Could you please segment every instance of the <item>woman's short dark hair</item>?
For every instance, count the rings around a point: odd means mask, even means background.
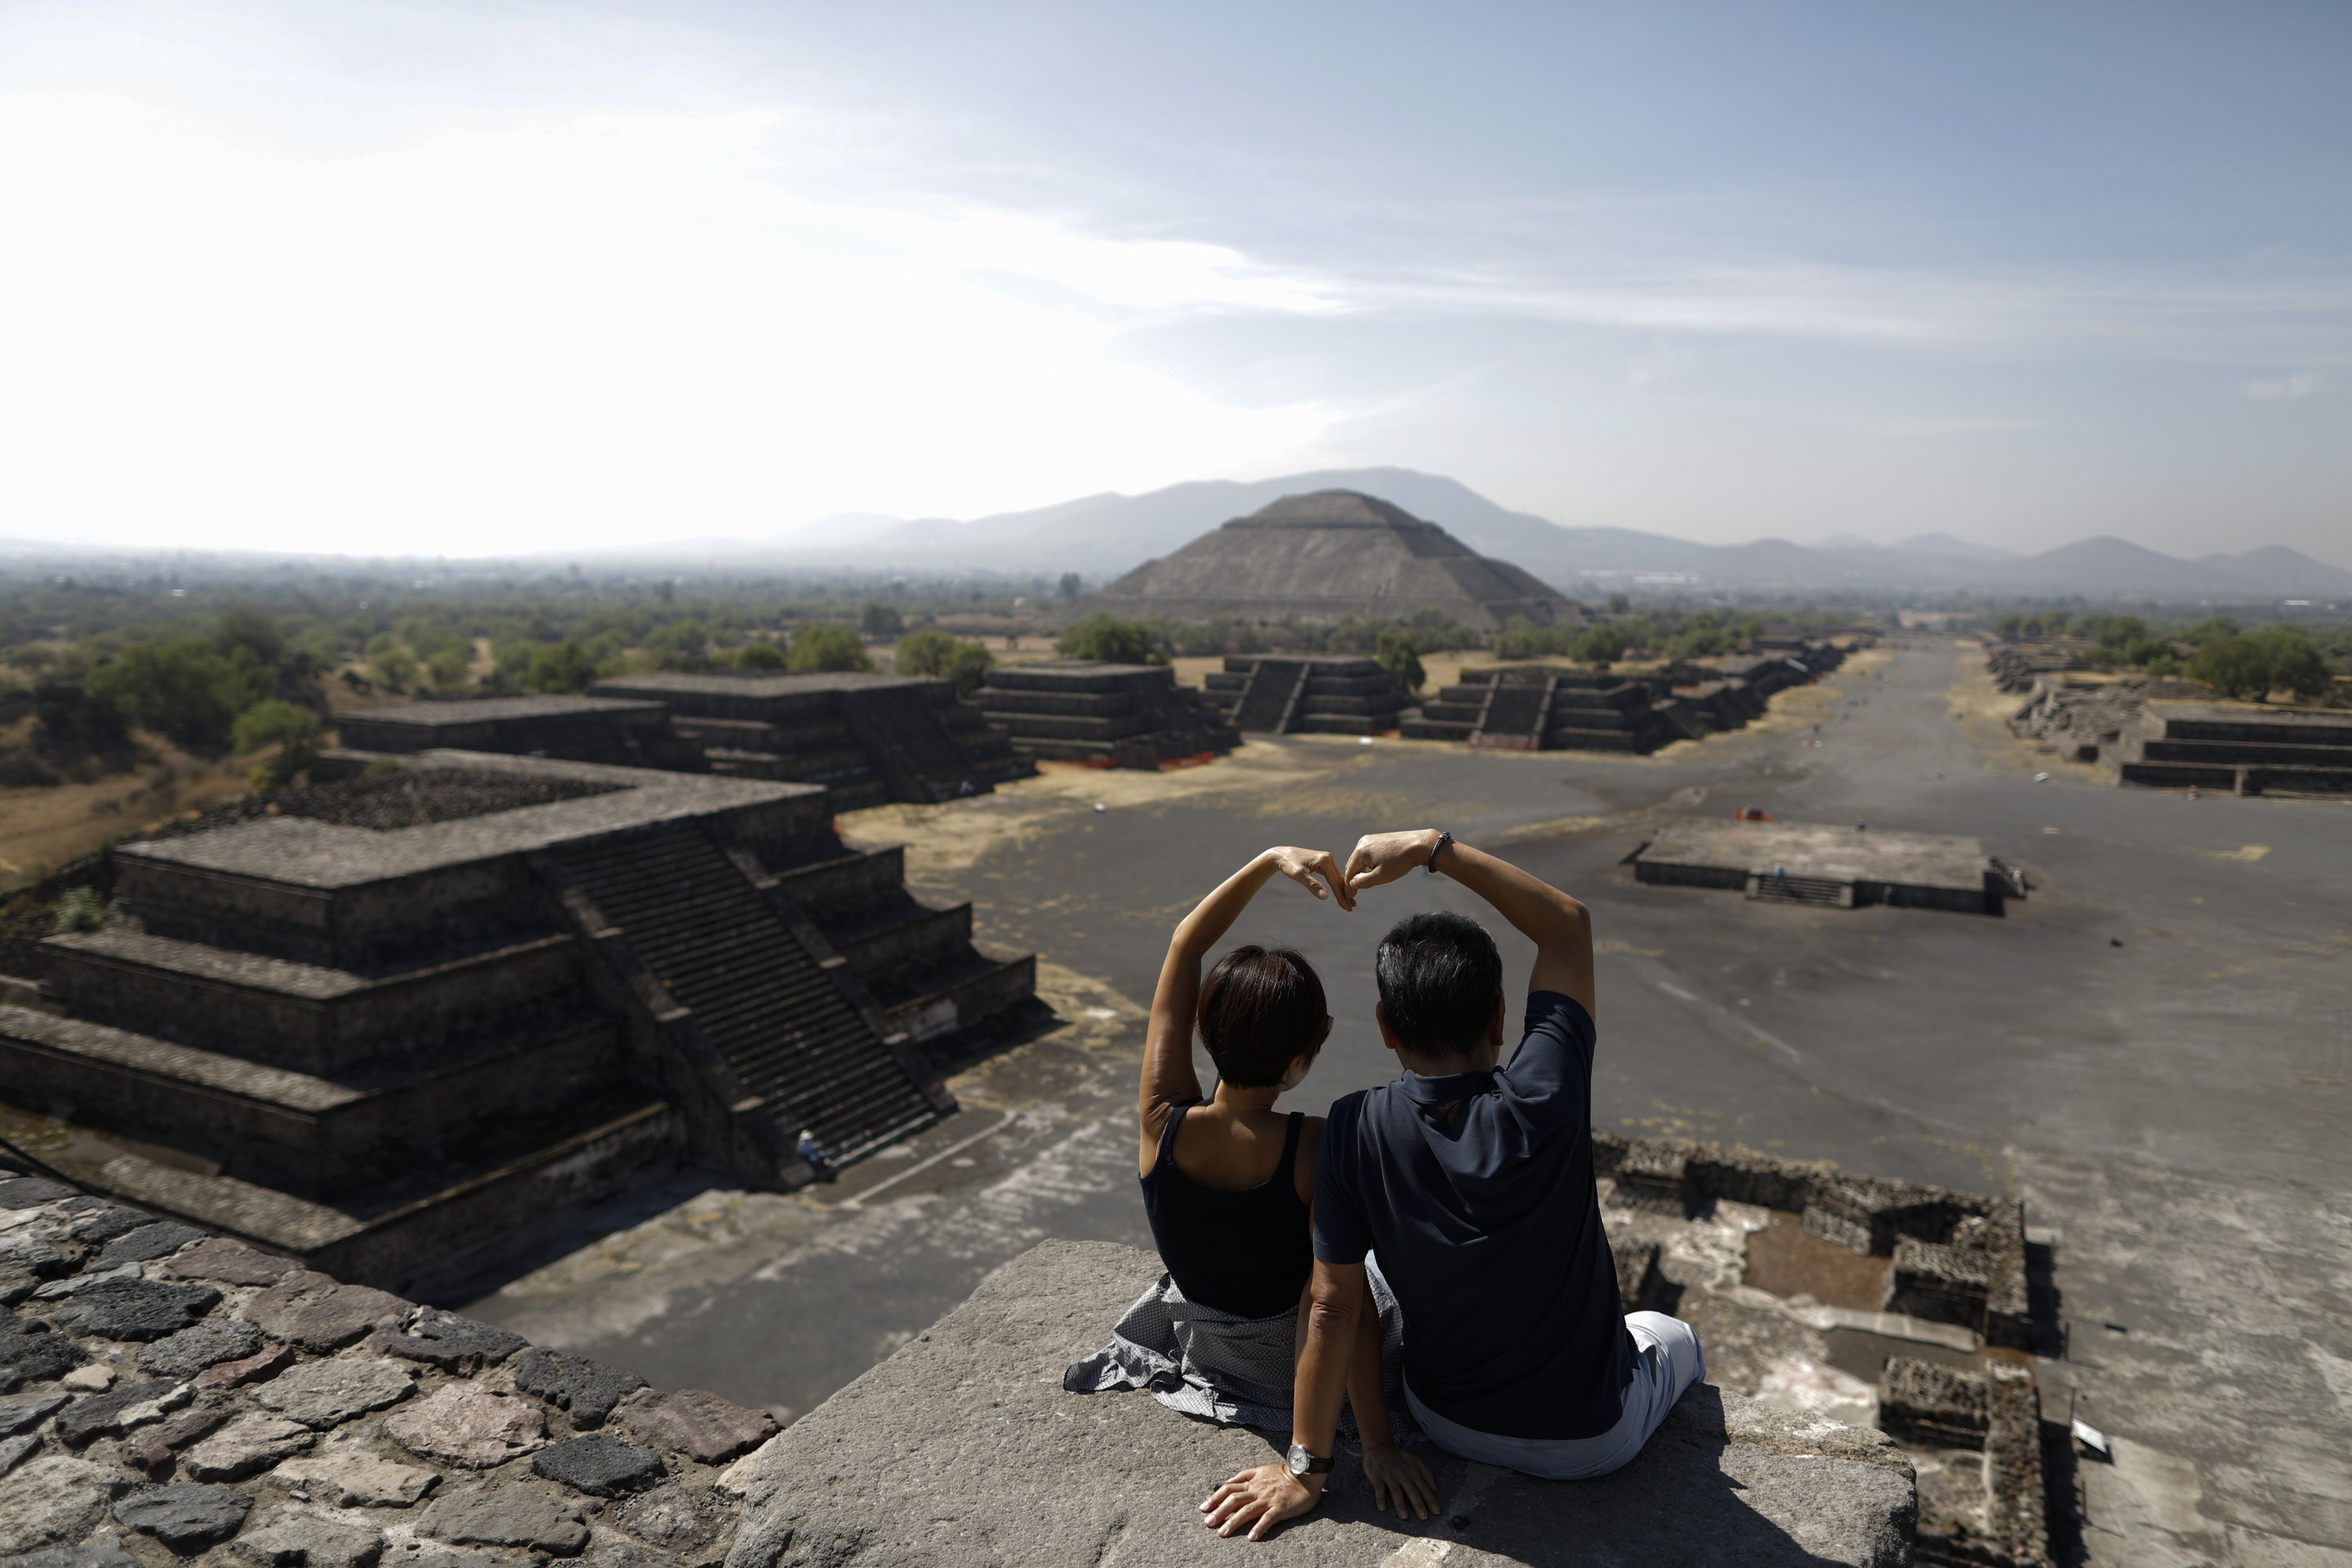
[[[1467,1054],[1478,1046],[1503,994],[1503,967],[1494,939],[1478,921],[1450,910],[1419,912],[1398,922],[1381,942],[1374,970],[1383,1018],[1401,1045],[1418,1053],[1442,1058]]]
[[[1222,1079],[1241,1089],[1279,1084],[1292,1059],[1318,1052],[1330,1026],[1325,993],[1317,973],[1301,954],[1287,947],[1268,948],[1250,943],[1228,952],[1213,966],[1201,989],[1196,1019],[1202,1040]]]

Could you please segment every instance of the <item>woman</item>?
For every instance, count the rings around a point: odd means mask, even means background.
[[[1259,890],[1278,873],[1347,910],[1354,902],[1330,854],[1281,846],[1260,854],[1202,901],[1175,930],[1154,996],[1139,1094],[1139,1170],[1147,1212],[1167,1274],[1119,1321],[1111,1346],[1068,1369],[1065,1385],[1076,1393],[1139,1385],[1173,1410],[1288,1435],[1297,1325],[1313,1262],[1309,1225],[1314,1163],[1325,1121],[1274,1110],[1275,1100],[1305,1079],[1332,1026],[1320,981],[1303,957],[1288,948],[1238,947],[1218,961],[1203,984],[1200,965]],[[1358,1321],[1381,1330],[1358,1333],[1348,1399],[1377,1506],[1434,1513],[1433,1482],[1425,1466],[1399,1445],[1401,1403],[1385,1377],[1383,1347],[1394,1348],[1399,1314],[1367,1276],[1373,1300]],[[1214,1095],[1204,1100],[1192,1066],[1192,1041],[1195,1027],[1219,1074]]]

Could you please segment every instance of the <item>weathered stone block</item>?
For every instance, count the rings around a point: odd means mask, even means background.
[[[642,1378],[611,1370],[587,1357],[529,1347],[513,1359],[512,1369],[518,1388],[569,1412],[576,1427],[591,1428],[601,1426],[622,1398],[646,1385]]]
[[[128,1385],[113,1392],[88,1396],[67,1408],[58,1418],[58,1434],[70,1447],[82,1447],[101,1436],[112,1436],[163,1418],[166,1415],[188,1404],[193,1393],[188,1384],[159,1381]]]
[[[271,1344],[249,1356],[211,1366],[198,1374],[195,1380],[199,1387],[226,1389],[240,1387],[275,1376],[294,1362],[296,1355],[290,1346]]]
[[[641,1489],[659,1479],[664,1472],[660,1457],[654,1451],[606,1435],[597,1434],[574,1438],[541,1450],[531,1458],[533,1473],[597,1497],[610,1498]]]
[[[263,1568],[373,1568],[382,1556],[385,1539],[379,1530],[330,1519],[306,1510],[285,1509],[271,1516],[267,1522],[237,1538],[231,1548],[236,1556]]]
[[[137,1366],[152,1376],[188,1380],[213,1365],[253,1356],[262,1349],[262,1336],[249,1325],[229,1318],[209,1319],[144,1346],[138,1354]]]
[[[314,1500],[337,1507],[380,1507],[406,1508],[420,1500],[440,1478],[436,1472],[399,1463],[358,1447],[345,1447],[291,1458],[279,1465],[272,1475],[278,1482],[308,1491]]]
[[[51,1547],[26,1553],[16,1554],[0,1561],[0,1568],[139,1568],[138,1561],[124,1551],[116,1537],[100,1537],[78,1545]]]
[[[303,1364],[260,1386],[253,1396],[257,1404],[321,1431],[366,1412],[389,1406],[408,1396],[415,1387],[408,1374],[401,1366],[383,1361],[350,1354]]]
[[[27,1552],[53,1546],[69,1546],[83,1541],[105,1518],[109,1505],[129,1482],[120,1472],[74,1458],[56,1454],[34,1458],[0,1479],[0,1553]]]
[[[125,1527],[152,1535],[177,1552],[187,1554],[215,1544],[237,1533],[252,1506],[252,1499],[231,1487],[192,1483],[173,1483],[139,1489],[114,1505],[114,1518]]]
[[[646,1440],[683,1452],[700,1463],[714,1464],[737,1457],[763,1443],[777,1431],[777,1423],[764,1412],[750,1409],[703,1390],[684,1390],[636,1402],[623,1412],[623,1424],[634,1434]]]
[[[416,1526],[422,1532],[456,1543],[526,1548],[560,1556],[576,1556],[588,1542],[590,1531],[578,1508],[568,1501],[529,1488],[508,1486],[446,1495],[429,1504]]]
[[[535,1406],[469,1382],[446,1385],[417,1404],[386,1419],[383,1429],[396,1441],[418,1455],[470,1468],[485,1468],[535,1451],[546,1444],[544,1417]]]
[[[358,1339],[407,1308],[408,1303],[386,1292],[365,1287],[341,1284],[324,1275],[306,1270],[290,1275],[254,1297],[243,1309],[242,1315],[267,1334],[322,1354]]]
[[[184,1452],[178,1460],[181,1472],[198,1481],[222,1482],[244,1479],[306,1448],[315,1441],[315,1435],[302,1424],[275,1415],[250,1415],[239,1418]]]
[[[48,1381],[61,1376],[84,1360],[81,1351],[67,1335],[54,1331],[47,1323],[0,1312],[0,1393],[11,1392],[27,1383]]]
[[[142,1428],[124,1439],[121,1454],[131,1465],[152,1477],[170,1464],[178,1452],[212,1433],[229,1419],[233,1412],[226,1405],[187,1409],[160,1423]]]
[[[12,1435],[33,1429],[49,1415],[70,1402],[71,1395],[58,1393],[43,1393],[0,1400],[0,1436]]]
[[[204,1236],[203,1231],[178,1222],[160,1221],[142,1225],[110,1240],[104,1247],[92,1267],[108,1268],[125,1262],[155,1260],[164,1258]]]
[[[373,1342],[387,1353],[425,1363],[468,1375],[489,1364],[499,1363],[528,1345],[523,1337],[505,1329],[438,1308],[420,1308],[404,1326],[378,1330]]]
[[[293,1260],[260,1251],[229,1238],[215,1237],[173,1257],[168,1265],[169,1271],[181,1278],[250,1286],[275,1285],[299,1267]]]
[[[41,1303],[37,1310],[60,1330],[68,1333],[140,1342],[158,1340],[188,1326],[211,1310],[222,1300],[219,1290],[208,1285],[168,1283],[125,1276],[100,1279],[59,1300]]]

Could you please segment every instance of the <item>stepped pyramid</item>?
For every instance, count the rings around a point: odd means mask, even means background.
[[[1160,616],[1197,620],[1222,614],[1253,621],[1334,620],[1345,615],[1394,619],[1433,608],[1481,630],[1497,630],[1515,616],[1542,626],[1581,621],[1580,608],[1517,566],[1482,556],[1441,528],[1376,498],[1343,489],[1288,497],[1202,535],[1165,558],[1150,561],[1087,597],[1080,607],[1139,617]]]

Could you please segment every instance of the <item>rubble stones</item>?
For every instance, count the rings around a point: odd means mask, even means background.
[[[0,1439],[0,1476],[5,1476],[43,1446],[43,1438],[37,1433],[26,1433],[22,1435]]]
[[[373,1341],[384,1352],[432,1363],[446,1370],[468,1374],[502,1361],[528,1345],[523,1337],[505,1329],[438,1308],[421,1308],[404,1328],[379,1330]]]
[[[232,1389],[275,1376],[295,1360],[295,1353],[289,1346],[270,1344],[256,1353],[236,1361],[218,1363],[199,1373],[195,1380],[199,1387],[212,1389]]]
[[[220,1290],[207,1285],[166,1283],[125,1276],[104,1279],[42,1310],[51,1321],[67,1332],[127,1341],[152,1341],[164,1337],[195,1321],[221,1301]]]
[[[187,1379],[214,1365],[252,1356],[262,1348],[261,1335],[249,1325],[229,1319],[215,1319],[200,1322],[145,1346],[137,1355],[139,1369],[155,1376]]]
[[[366,1412],[394,1405],[414,1391],[408,1374],[398,1366],[383,1361],[361,1358],[333,1358],[303,1364],[262,1385],[254,1396],[257,1403],[316,1429],[326,1429]]]
[[[107,1364],[93,1363],[78,1367],[67,1373],[59,1381],[63,1387],[78,1392],[89,1393],[102,1392],[111,1387],[116,1380],[116,1373]]]
[[[215,1236],[171,1258],[170,1271],[182,1278],[251,1286],[275,1285],[297,1267],[292,1261],[267,1254],[233,1240]]]
[[[635,1403],[623,1415],[624,1426],[639,1437],[680,1450],[698,1461],[713,1465],[734,1458],[764,1442],[779,1429],[774,1420],[763,1412],[749,1409],[705,1390],[684,1390]]]
[[[0,1312],[0,1393],[9,1393],[25,1384],[57,1379],[84,1360],[79,1348],[67,1336],[54,1331],[45,1323]]]
[[[45,1279],[54,1278],[67,1270],[68,1263],[64,1254],[46,1240],[28,1233],[20,1233],[0,1239],[0,1268]]]
[[[699,1563],[704,1559],[694,1549],[715,1539],[722,1522],[722,1507],[713,1500],[672,1481],[634,1497],[621,1506],[616,1516],[625,1527],[636,1535]]]
[[[180,1470],[200,1481],[228,1481],[247,1478],[305,1448],[315,1441],[315,1435],[302,1424],[275,1415],[247,1415],[197,1444],[180,1457]]]
[[[436,1472],[399,1463],[362,1450],[350,1448],[302,1456],[281,1464],[273,1474],[278,1480],[308,1490],[315,1500],[338,1507],[381,1507],[407,1508],[422,1499],[439,1479]]]
[[[575,1426],[585,1429],[601,1426],[623,1397],[647,1385],[642,1378],[613,1371],[584,1356],[562,1354],[529,1346],[514,1358],[511,1368],[518,1387],[525,1393],[547,1401],[570,1413]]]
[[[48,1415],[69,1402],[70,1394],[43,1393],[0,1400],[0,1435],[12,1435],[35,1428]]]
[[[386,1419],[383,1430],[404,1447],[424,1457],[471,1468],[485,1468],[532,1452],[546,1445],[544,1417],[535,1406],[468,1382],[446,1385],[427,1398]]]
[[[93,1197],[83,1197],[63,1205],[71,1215],[70,1229],[78,1239],[93,1246],[100,1246],[130,1232],[154,1222],[154,1215]]]
[[[116,1537],[99,1537],[78,1545],[51,1547],[34,1552],[0,1558],[0,1568],[140,1568],[135,1559],[123,1550]]]
[[[57,1426],[59,1436],[69,1447],[81,1447],[100,1436],[118,1434],[162,1418],[167,1414],[188,1404],[193,1393],[187,1384],[159,1381],[131,1384],[112,1392],[82,1398],[59,1415]]]
[[[203,1237],[204,1233],[187,1225],[163,1220],[142,1226],[108,1242],[92,1267],[111,1267],[123,1262],[157,1260],[167,1257]]]
[[[242,1315],[266,1333],[320,1354],[354,1342],[406,1305],[398,1298],[371,1288],[341,1284],[324,1275],[302,1269],[263,1290],[245,1305]]]
[[[428,1506],[418,1526],[421,1532],[457,1543],[530,1548],[561,1556],[577,1555],[588,1542],[590,1531],[578,1509],[567,1501],[530,1489],[509,1488],[447,1494]]]
[[[610,1498],[638,1490],[658,1480],[665,1472],[656,1452],[604,1434],[581,1436],[543,1448],[532,1457],[533,1473],[597,1497]]]
[[[381,1531],[330,1519],[310,1511],[289,1509],[273,1515],[265,1524],[237,1538],[232,1549],[236,1556],[266,1568],[373,1568],[383,1554],[384,1541]]]
[[[252,1506],[253,1500],[231,1487],[183,1482],[142,1488],[114,1505],[114,1517],[126,1527],[153,1535],[177,1552],[188,1554],[226,1540],[236,1533]]]
[[[0,1480],[0,1553],[16,1553],[80,1542],[104,1519],[108,1505],[126,1482],[118,1473],[79,1458],[58,1455],[34,1458]]]
[[[234,1412],[223,1405],[187,1409],[157,1425],[142,1428],[123,1442],[122,1456],[135,1467],[152,1476],[163,1470],[180,1450],[211,1434],[229,1418]]]

